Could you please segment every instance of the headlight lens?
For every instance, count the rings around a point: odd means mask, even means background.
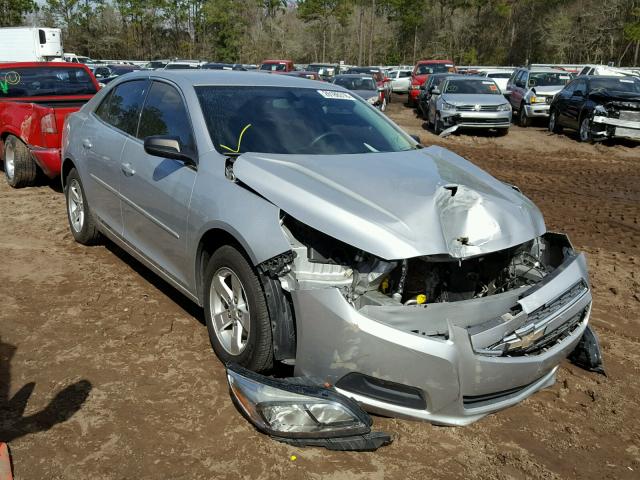
[[[498,106],[498,111],[507,111],[511,110],[511,106],[509,103],[505,103]]]
[[[456,109],[455,105],[450,104],[443,100],[441,109],[444,110],[456,110]]]
[[[543,97],[530,96],[530,103],[545,103],[546,101],[547,100]]]
[[[349,436],[365,434],[370,431],[371,419],[359,406],[349,399],[337,393],[325,388],[294,384],[279,380],[263,377],[239,367],[227,368],[227,374],[229,385],[236,404],[257,428],[271,435],[280,437],[303,438],[320,438]]]

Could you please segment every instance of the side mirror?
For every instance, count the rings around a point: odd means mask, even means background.
[[[512,92],[511,90],[505,90],[503,93],[503,95],[507,98],[509,98],[511,96]]]
[[[196,163],[192,156],[181,151],[181,146],[178,137],[170,136],[151,136],[144,139],[144,151],[150,155],[177,160],[181,161],[188,166],[196,166]]]
[[[440,95],[441,92],[440,91],[438,87],[433,87],[432,92],[431,90],[432,95]]]

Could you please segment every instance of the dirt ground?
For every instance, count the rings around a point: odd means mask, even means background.
[[[569,364],[562,364],[557,384],[514,407],[463,428],[446,428],[418,422],[374,417],[375,428],[393,433],[395,443],[374,453],[338,453],[315,448],[299,449],[276,442],[255,431],[234,408],[228,394],[223,368],[211,350],[200,310],[112,244],[87,248],[74,243],[68,230],[63,197],[55,183],[14,191],[0,180],[0,438],[9,440],[17,479],[99,479],[326,478],[333,479],[514,478],[640,478],[640,225],[640,145],[581,145],[573,137],[550,135],[541,127],[513,128],[506,137],[455,135],[442,140],[427,132],[411,110],[395,101],[387,113],[411,133],[420,135],[425,145],[439,143],[464,156],[501,179],[517,185],[542,209],[549,229],[568,232],[576,247],[588,255],[594,298],[592,321],[601,340],[607,377],[585,372]]]

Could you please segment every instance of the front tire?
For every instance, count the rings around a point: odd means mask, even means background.
[[[215,353],[224,362],[233,362],[253,371],[260,372],[270,369],[273,365],[273,356],[271,324],[263,288],[258,277],[244,255],[235,248],[227,245],[220,248],[214,252],[205,270],[205,300],[204,305],[206,322],[210,340]]]
[[[591,127],[591,122],[589,116],[585,116],[580,120],[579,133],[579,141],[586,143],[591,143],[593,139],[592,140]]]
[[[64,191],[67,207],[67,214],[70,230],[76,242],[85,245],[94,245],[99,239],[100,235],[98,230],[92,213],[89,207],[81,181],[77,170],[73,167],[66,178]]]
[[[530,120],[526,113],[525,103],[521,103],[519,111],[518,114],[519,126],[520,126],[524,128],[528,127],[530,124]]]
[[[562,128],[559,124],[558,120],[558,116],[556,110],[552,110],[550,113],[549,120],[548,129],[551,133],[558,134],[562,133]]]
[[[37,175],[37,166],[27,146],[19,139],[10,134],[5,140],[3,156],[5,177],[9,185],[14,188],[19,188],[27,186],[32,186],[35,182]]]

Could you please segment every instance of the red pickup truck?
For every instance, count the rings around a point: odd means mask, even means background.
[[[295,70],[294,64],[292,60],[269,60],[264,60],[258,69],[263,72],[276,73],[281,73],[290,72]]]
[[[408,102],[409,106],[415,107],[417,104],[417,98],[419,95],[420,87],[428,79],[429,75],[439,73],[456,73],[456,68],[452,60],[419,60],[415,66],[411,76],[411,84],[409,89]]]
[[[76,111],[98,91],[99,85],[92,73],[85,65],[60,62],[31,62],[27,63],[8,63],[0,64],[0,153],[3,159],[5,176],[10,186],[17,188],[33,184],[39,170],[52,179],[59,175],[61,163],[60,157],[61,137],[65,119],[71,113]]]

